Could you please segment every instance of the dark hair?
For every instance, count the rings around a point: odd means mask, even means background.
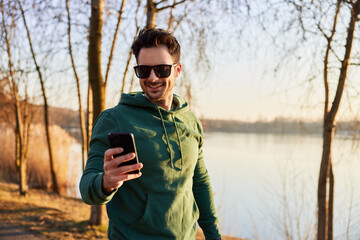
[[[156,47],[160,45],[164,45],[168,48],[169,54],[173,57],[174,61],[174,63],[178,63],[180,60],[180,46],[177,40],[173,35],[173,34],[169,32],[159,28],[154,28],[156,29],[145,29],[141,30],[137,38],[133,43],[131,47],[135,56],[136,60],[138,60],[138,56],[141,49],[144,48]]]

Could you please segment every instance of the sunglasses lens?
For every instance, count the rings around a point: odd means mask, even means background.
[[[148,78],[150,76],[151,68],[150,66],[136,66],[134,67],[135,71],[135,72],[138,78]]]
[[[170,76],[171,71],[171,67],[173,66],[169,65],[158,65],[153,67],[156,75],[157,75],[157,77],[161,78],[165,78]]]

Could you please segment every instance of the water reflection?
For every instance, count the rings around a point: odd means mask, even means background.
[[[223,233],[253,239],[286,239],[285,231],[293,235],[295,239],[314,239],[316,219],[316,195],[318,175],[321,157],[322,145],[321,136],[254,134],[243,134],[211,133],[206,135],[204,149],[206,162],[210,174]],[[335,180],[335,198],[334,229],[335,239],[359,239],[360,233],[360,190],[356,183],[360,182],[360,159],[359,142],[338,138],[334,140],[333,157]]]

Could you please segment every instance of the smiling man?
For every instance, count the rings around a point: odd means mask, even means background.
[[[91,139],[89,155],[85,170],[80,183],[80,189],[83,201],[89,204],[106,204],[109,221],[108,235],[109,239],[129,239],[133,240],[160,239],[176,239],[187,240],[195,239],[197,222],[203,230],[207,240],[221,239],[209,176],[204,162],[202,149],[203,141],[203,131],[200,121],[189,110],[188,104],[180,97],[173,93],[175,82],[181,72],[182,66],[180,62],[180,45],[174,36],[170,33],[161,29],[149,29],[141,31],[138,37],[132,45],[132,49],[138,63],[134,68],[143,92],[123,94],[120,102],[116,107],[104,111],[95,122]],[[119,165],[134,158],[135,152],[121,156],[113,156],[122,152],[123,148],[110,148],[107,136],[109,132],[130,132],[134,134],[139,163],[130,165]],[[138,173],[131,172],[138,169],[142,171]]]
[[[181,71],[181,63],[172,63],[179,60],[177,56],[175,61],[169,53],[167,46],[163,45],[159,45],[158,47],[152,47],[144,48],[140,49],[139,53],[134,53],[138,55],[137,56],[138,66],[135,67],[135,71],[140,80],[140,85],[144,92],[146,98],[153,103],[157,105],[162,107],[167,110],[170,110],[173,100],[173,89],[175,84],[175,80],[179,75]],[[163,73],[167,74],[163,76],[158,73]]]

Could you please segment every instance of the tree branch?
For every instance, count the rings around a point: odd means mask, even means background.
[[[154,1],[154,5],[155,7],[160,4],[169,0],[162,0],[156,3]]]
[[[345,84],[345,83],[347,76],[347,72],[350,61],[354,36],[355,29],[356,25],[356,19],[359,15],[360,11],[360,0],[357,0],[354,4],[352,10],[351,8],[351,13],[350,20],[347,32],[347,36],[345,48],[344,60],[341,62],[342,64],[336,92],[334,99],[333,104],[329,113],[331,119],[335,119],[335,117],[338,111]]]
[[[169,8],[173,8],[177,5],[184,3],[186,0],[181,0],[183,1],[176,2],[171,5],[165,6],[157,9],[157,11],[161,11]]]
[[[319,30],[323,33],[328,42],[326,52],[324,58],[324,71],[323,75],[324,79],[323,78],[324,84],[325,95],[324,114],[324,120],[325,120],[328,114],[329,110],[329,91],[328,68],[329,58],[330,52],[333,52],[332,45],[333,38],[336,32],[338,17],[340,11],[341,3],[342,0],[338,0],[337,2],[336,9],[334,17],[334,20],[330,36],[327,36],[324,32],[319,23],[318,26]],[[335,53],[333,54],[337,57]]]
[[[113,57],[113,53],[115,48],[117,37],[119,30],[122,18],[122,16],[126,2],[126,0],[123,0],[120,8],[118,12],[119,13],[118,18],[117,24],[116,27],[114,34],[114,35],[110,52],[108,63],[107,67],[104,82],[106,88],[108,78],[111,65]]]

